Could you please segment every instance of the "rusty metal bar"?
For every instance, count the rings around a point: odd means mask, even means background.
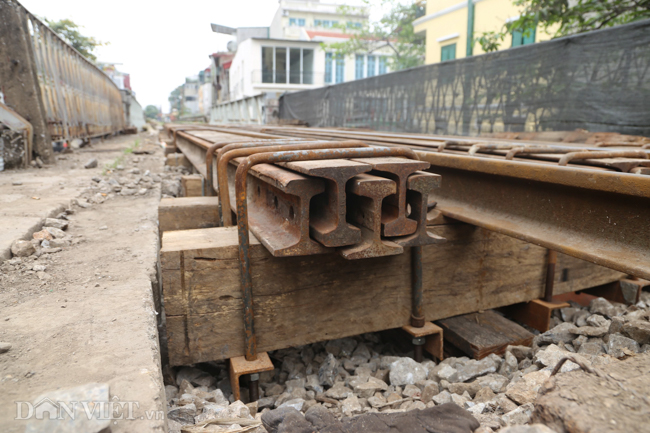
[[[556,265],[557,261],[557,253],[554,251],[549,249],[547,253],[547,268],[545,286],[545,290],[544,301],[548,302],[552,302],[554,288],[555,270]]]
[[[250,244],[248,218],[247,193],[247,176],[249,169],[257,164],[312,160],[338,159],[342,158],[382,156],[401,156],[417,160],[416,154],[411,149],[395,148],[349,148],[347,149],[335,149],[269,152],[254,154],[244,160],[237,169],[235,182],[237,203],[237,217],[239,244],[239,261],[244,310],[245,358],[250,361],[257,358],[256,340],[254,326],[254,315],[252,299],[252,282],[250,256]]]
[[[347,222],[347,213],[346,184],[350,179],[359,174],[368,172],[373,168],[369,164],[343,159],[334,159],[325,161],[309,161],[282,163],[280,165],[310,176],[316,176],[327,180],[327,187],[326,194],[317,196],[312,203],[312,210],[310,225],[312,237],[322,244],[328,247],[339,247],[361,243],[362,235],[360,229]]]
[[[421,158],[431,163],[431,171],[441,175],[445,182],[432,193],[432,198],[438,203],[437,207],[445,216],[505,234],[566,254],[642,278],[650,279],[650,225],[647,218],[650,207],[650,178],[642,175],[526,162],[511,161],[432,152],[418,152]]]
[[[367,145],[356,140],[347,140],[349,141],[331,142],[323,142],[292,144],[272,146],[264,146],[235,149],[231,151],[223,153],[220,158],[218,154],[217,169],[219,196],[219,201],[221,210],[222,226],[233,226],[232,219],[231,208],[228,189],[227,166],[230,160],[235,158],[249,156],[256,153],[314,149],[322,149],[349,148],[367,146]]]
[[[417,222],[407,217],[406,212],[407,208],[406,201],[407,179],[413,173],[419,170],[423,170],[429,168],[429,163],[422,161],[411,161],[398,158],[373,158],[371,159],[355,159],[355,161],[370,164],[373,168],[373,172],[383,177],[387,177],[395,181],[397,189],[396,194],[390,196],[385,199],[382,205],[382,234],[387,237],[403,236],[413,234],[417,229]]]
[[[608,152],[604,151],[586,152],[574,152],[568,153],[561,157],[558,164],[561,166],[565,166],[570,162],[574,160],[596,159],[613,158],[619,158],[623,157],[630,158],[637,158],[648,159],[648,152],[633,150],[631,151],[612,151]]]
[[[214,182],[213,165],[213,161],[216,151],[225,147],[229,145],[242,142],[236,141],[229,140],[231,141],[224,141],[212,144],[207,148],[206,155],[206,181],[209,186],[207,190],[209,196],[214,196],[215,192],[213,182]],[[271,141],[276,142],[276,141],[280,142],[282,139],[277,140],[269,139],[261,139],[246,143],[253,143],[257,144]]]
[[[423,304],[423,281],[422,246],[411,247],[412,281],[412,303],[411,326],[418,328],[424,327],[425,317],[424,319]]]
[[[429,208],[429,197],[433,190],[440,187],[441,177],[436,174],[425,172],[417,172],[409,177],[407,183],[407,202],[411,209],[411,218],[417,222],[417,228],[415,233],[411,235],[390,239],[402,247],[411,247],[442,243],[446,241],[446,239],[431,233],[427,231],[427,216]]]
[[[293,143],[303,140],[292,138],[287,139],[283,138],[277,139],[264,139],[248,141],[242,141],[230,143],[218,149],[216,155],[216,161],[215,166],[219,168],[219,162],[222,158],[223,154],[231,150],[245,148],[259,147],[267,145],[276,145],[288,143]],[[223,227],[223,208],[221,200],[219,200],[218,207],[219,224]],[[213,175],[212,164],[209,171],[210,182],[213,182]],[[217,191],[217,195],[219,195],[220,191]],[[230,189],[227,186],[226,189]]]
[[[325,179],[306,177],[302,175],[271,164],[260,164],[249,171],[248,181],[248,189],[253,192],[249,197],[250,206],[249,219],[250,230],[274,257],[280,257],[309,255],[326,253],[333,251],[310,238],[310,202],[313,196],[325,192]],[[237,165],[241,162],[242,158],[235,158],[227,167],[231,187],[229,188],[234,202],[234,180]]]
[[[344,258],[351,260],[374,257],[380,257],[399,254],[403,253],[403,248],[395,243],[381,238],[381,207],[383,199],[388,196],[396,193],[396,186],[393,180],[366,174],[358,174],[347,185],[348,201],[347,218],[361,229],[362,242],[360,244],[342,248],[338,251]]]

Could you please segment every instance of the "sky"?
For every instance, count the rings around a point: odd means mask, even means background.
[[[52,20],[67,18],[82,26],[81,33],[109,43],[95,51],[99,62],[116,63],[119,70],[130,74],[131,85],[141,106],[153,105],[162,108],[166,113],[169,109],[167,98],[170,92],[185,81],[185,77],[196,75],[210,65],[209,54],[226,50],[226,43],[234,37],[212,32],[210,24],[215,23],[235,27],[269,26],[278,6],[277,0],[193,0],[171,1],[137,0],[114,0],[101,2],[85,0],[19,0],[32,14]],[[354,0],[349,3],[358,3]]]

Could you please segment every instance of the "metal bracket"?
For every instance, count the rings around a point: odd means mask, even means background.
[[[443,329],[431,322],[425,322],[424,327],[419,328],[408,325],[402,327],[402,330],[410,334],[413,339],[425,338],[425,341],[423,347],[426,351],[439,360],[444,360],[443,347]]]
[[[230,382],[235,401],[241,399],[240,391],[239,378],[243,375],[250,374],[254,374],[266,371],[270,371],[274,369],[274,367],[269,357],[267,352],[258,352],[255,360],[251,361],[247,361],[244,356],[236,357],[230,359]]]

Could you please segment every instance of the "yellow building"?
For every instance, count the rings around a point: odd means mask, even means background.
[[[426,54],[425,63],[429,64],[483,53],[480,44],[475,42],[468,47],[468,42],[480,36],[483,32],[494,31],[501,32],[505,23],[518,19],[520,15],[520,9],[509,0],[427,0],[426,14],[413,22],[416,33],[426,33]],[[516,32],[507,36],[501,43],[499,49],[503,49],[551,39],[551,35],[546,33],[540,27],[530,32]],[[472,1],[473,13],[468,14],[468,5]],[[468,34],[473,35],[468,38]]]

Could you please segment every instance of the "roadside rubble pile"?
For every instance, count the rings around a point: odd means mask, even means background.
[[[75,212],[71,209],[67,209],[54,218],[46,218],[42,229],[34,233],[31,240],[20,240],[14,241],[11,247],[12,259],[6,261],[0,266],[0,270],[7,273],[15,266],[21,265],[30,268],[25,271],[33,271],[41,279],[48,279],[44,273],[46,265],[34,264],[29,263],[44,255],[59,252],[64,248],[78,242],[78,240],[66,232],[69,224],[68,216]]]
[[[490,355],[480,361],[465,357],[448,358],[439,363],[429,360],[419,363],[404,354],[397,354],[391,344],[382,342],[378,334],[370,334],[270,352],[276,370],[260,374],[260,400],[247,404],[248,390],[242,387],[242,401],[233,401],[226,364],[220,362],[180,368],[177,372],[174,383],[166,386],[170,432],[191,431],[265,431],[260,422],[266,418],[273,419],[271,431],[291,431],[281,428],[283,421],[269,411],[280,409],[282,416],[294,417],[318,406],[316,413],[324,408],[338,420],[344,421],[351,417],[376,413],[387,414],[426,409],[449,403],[467,410],[481,425],[475,432],[551,432],[547,427],[509,427],[530,424],[539,390],[560,360],[568,356],[587,366],[605,365],[642,352],[650,352],[650,293],[643,293],[640,302],[634,305],[613,304],[602,298],[594,299],[587,308],[576,304],[555,313],[557,327],[535,337],[532,347],[509,346],[503,356]],[[582,368],[569,360],[561,366],[560,373]]]
[[[94,176],[90,183],[77,200],[75,204],[85,209],[95,204],[100,204],[117,196],[144,196],[151,191],[158,185],[160,185],[162,197],[179,197],[181,193],[181,175],[188,173],[188,169],[182,166],[176,167],[164,166],[164,173],[153,173],[148,170],[141,170],[137,165],[144,161],[143,157],[131,156],[122,163],[105,170],[103,176]],[[85,166],[90,168],[97,167],[90,160]]]
[[[90,183],[77,200],[75,204],[83,208],[87,208],[95,204],[100,204],[117,196],[144,196],[158,184],[162,182],[162,177],[147,170],[143,172],[137,167],[126,169],[122,165],[118,165],[114,170],[107,170],[103,176],[96,176],[91,179]],[[131,160],[136,164],[140,161],[138,157]]]

